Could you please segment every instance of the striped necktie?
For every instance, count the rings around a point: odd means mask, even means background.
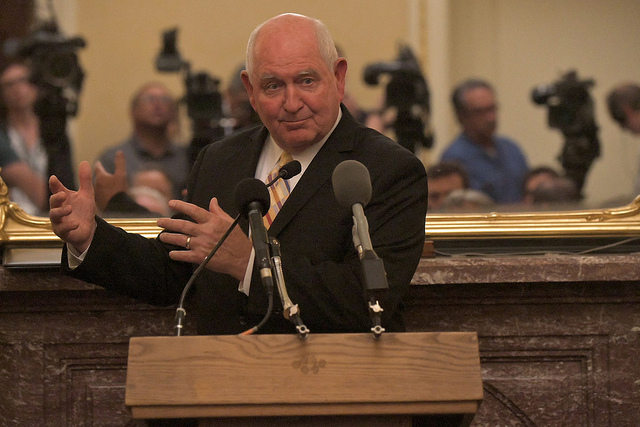
[[[284,179],[278,179],[269,189],[271,204],[270,208],[266,215],[263,218],[265,226],[268,230],[270,226],[289,195],[290,191],[290,187],[288,181]],[[294,160],[288,152],[283,152],[281,155],[277,164],[268,175],[266,183],[270,182],[277,177],[281,167]]]

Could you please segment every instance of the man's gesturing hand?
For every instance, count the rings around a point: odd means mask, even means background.
[[[50,211],[49,215],[54,233],[80,253],[84,252],[90,244],[96,227],[95,214],[96,209],[90,164],[85,161],[79,165],[79,175],[80,187],[78,191],[69,190],[53,174],[49,180],[49,187],[52,193],[50,200]]]

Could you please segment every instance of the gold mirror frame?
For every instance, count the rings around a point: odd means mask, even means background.
[[[549,212],[533,212],[470,214],[428,215],[425,226],[426,237],[434,241],[466,238],[464,239],[527,238],[531,239],[542,238],[611,237],[633,237],[640,236],[640,195],[630,203],[621,207],[606,209],[595,209]]]
[[[618,208],[549,212],[541,212],[449,214],[428,214],[425,224],[425,233],[427,238],[433,241],[466,238],[478,239],[489,238],[549,238],[572,237],[631,237],[640,236],[640,195],[629,204]],[[35,243],[60,243],[60,239],[52,232],[49,218],[29,215],[8,198],[8,188],[0,178],[0,244],[29,245]],[[150,238],[154,237],[160,232],[155,219],[126,218],[108,219],[108,222],[129,232],[137,233]]]
[[[468,214],[428,214],[425,224],[425,232],[427,239],[436,243],[449,241],[493,239],[546,239],[569,238],[627,238],[640,236],[640,195],[627,206],[610,209],[598,209],[552,212],[535,212]],[[10,201],[8,195],[8,188],[0,178],[0,243],[4,249],[3,265],[19,267],[46,266],[59,264],[62,242],[52,231],[49,218],[31,216],[23,211],[17,204]],[[160,232],[155,219],[107,219],[108,222],[129,232],[137,233],[152,239]]]

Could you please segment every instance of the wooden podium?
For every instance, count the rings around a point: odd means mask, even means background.
[[[201,425],[305,425],[411,425],[411,415],[418,414],[449,419],[446,425],[469,425],[483,397],[477,337],[475,333],[453,332],[449,333],[384,333],[378,340],[371,334],[309,334],[304,340],[295,335],[141,337],[130,340],[125,401],[135,419],[198,418]]]

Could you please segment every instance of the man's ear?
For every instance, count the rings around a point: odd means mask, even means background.
[[[345,58],[339,58],[336,62],[334,68],[334,75],[337,81],[339,91],[342,97],[344,95],[346,82],[347,62]]]
[[[241,76],[242,82],[249,96],[250,102],[255,111],[254,94],[254,89],[252,84],[249,78],[248,72],[244,69],[241,73]]]

